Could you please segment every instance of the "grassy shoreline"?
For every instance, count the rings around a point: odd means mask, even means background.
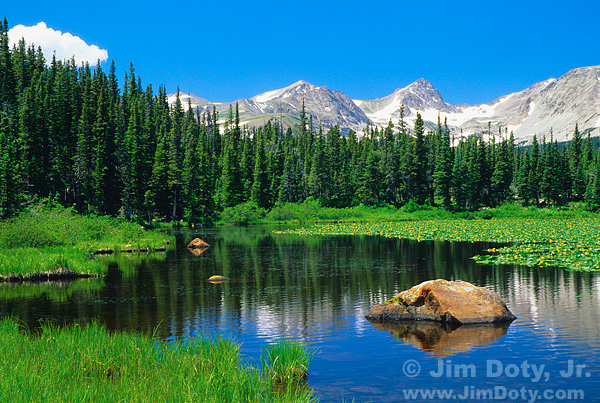
[[[0,352],[0,401],[47,401],[55,402],[68,401],[89,402],[104,401],[159,402],[191,401],[204,402],[305,402],[313,401],[311,388],[296,376],[283,385],[273,383],[271,374],[278,369],[271,365],[258,369],[244,363],[239,354],[239,345],[227,338],[182,340],[167,344],[150,336],[124,333],[109,333],[106,328],[93,322],[85,325],[73,325],[62,328],[44,324],[38,334],[29,334],[23,331],[15,319],[0,320],[0,342],[4,346]],[[290,342],[275,343],[282,352],[276,362],[288,361],[290,373],[309,366],[310,361],[294,361],[286,358],[284,352],[292,352],[293,358],[298,356]],[[301,352],[305,354],[310,350],[302,343]]]
[[[19,281],[102,276],[108,271],[108,265],[96,256],[103,253],[130,253],[137,252],[146,253],[164,251],[174,244],[174,237],[155,231],[147,231],[138,224],[104,216],[96,217],[81,216],[69,209],[41,204],[29,209],[12,220],[0,223],[0,281]]]
[[[338,208],[322,206],[318,200],[309,199],[301,203],[295,203],[276,206],[268,212],[250,202],[226,209],[220,213],[220,218],[215,223],[219,225],[285,224],[326,223],[373,222],[395,222],[425,220],[463,220],[501,218],[545,218],[590,217],[598,215],[587,210],[585,205],[581,203],[559,208],[553,207],[538,208],[533,206],[527,207],[508,203],[495,208],[488,208],[472,212],[452,212],[439,207],[435,207],[428,205],[420,205],[410,202],[399,208],[390,205],[377,207],[358,206],[345,208]]]

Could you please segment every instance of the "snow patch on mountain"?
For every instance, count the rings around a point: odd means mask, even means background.
[[[548,137],[551,130],[555,140],[566,141],[577,123],[581,132],[590,131],[592,136],[599,135],[600,121],[600,66],[591,66],[571,70],[558,79],[552,78],[532,85],[524,90],[500,97],[489,103],[474,105],[463,104],[453,105],[445,102],[437,89],[425,79],[420,79],[403,88],[398,88],[391,95],[373,100],[353,100],[339,91],[332,91],[326,86],[316,86],[301,80],[286,87],[235,101],[238,103],[241,122],[249,126],[263,124],[268,120],[277,120],[289,125],[297,124],[304,102],[307,118],[312,117],[315,130],[320,125],[326,128],[339,124],[342,131],[347,132],[350,128],[360,134],[368,122],[384,128],[391,121],[395,126],[400,118],[400,112],[403,107],[403,117],[409,128],[413,127],[416,116],[419,112],[429,129],[434,128],[439,118],[442,123],[446,120],[455,138],[476,135],[486,139],[491,135],[513,133],[517,143],[529,143],[534,135]],[[184,109],[189,104],[201,113],[217,109],[222,121],[229,117],[229,108],[235,104],[211,102],[193,95],[180,93],[180,99]],[[176,94],[171,94],[168,99],[171,104],[175,101]]]
[[[281,98],[286,98],[291,97],[293,92],[299,92],[305,93],[309,90],[316,89],[320,88],[310,84],[303,80],[300,80],[289,86],[279,89],[266,92],[255,96],[251,98],[253,101],[263,103]]]

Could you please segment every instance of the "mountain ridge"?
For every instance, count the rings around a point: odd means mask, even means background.
[[[372,100],[353,100],[341,91],[333,91],[326,86],[317,86],[302,80],[285,87],[235,101],[239,106],[241,123],[250,126],[260,125],[267,119],[279,119],[290,125],[297,124],[303,103],[307,114],[312,115],[316,124],[328,127],[338,124],[344,133],[351,129],[359,133],[370,123],[384,128],[390,120],[395,125],[400,117],[400,106],[404,107],[404,119],[411,128],[418,112],[431,128],[437,123],[438,116],[443,121],[447,118],[448,125],[456,138],[474,135],[486,138],[497,133],[506,134],[512,132],[518,143],[530,143],[533,135],[549,137],[551,130],[555,140],[566,141],[577,123],[581,132],[590,131],[595,136],[600,135],[596,129],[600,126],[600,66],[588,66],[570,70],[558,78],[551,78],[531,85],[523,90],[501,96],[488,103],[476,104],[451,104],[444,101],[441,93],[426,79],[420,78],[407,86],[395,90],[389,95]],[[189,98],[193,107],[204,113],[215,106],[222,117],[227,116],[230,103],[212,102],[191,94],[180,93],[183,107],[187,107]],[[170,94],[169,101],[174,102],[175,94]],[[488,134],[488,125],[493,129]]]

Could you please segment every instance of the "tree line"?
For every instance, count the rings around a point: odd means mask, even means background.
[[[106,73],[99,64],[92,69],[87,63],[77,67],[74,59],[46,61],[40,49],[21,41],[10,49],[8,39],[8,25],[5,18],[0,28],[0,217],[12,217],[29,199],[50,197],[83,213],[135,216],[141,219],[187,220],[194,223],[211,218],[224,209],[249,202],[267,210],[279,204],[302,202],[308,198],[319,199],[323,205],[342,208],[362,204],[372,206],[387,204],[399,207],[407,203],[439,205],[451,210],[473,210],[518,199],[523,205],[544,203],[559,205],[572,201],[585,201],[594,207],[600,204],[599,158],[589,136],[584,139],[576,126],[569,146],[559,145],[548,133],[548,139],[534,137],[532,146],[525,149],[515,146],[512,134],[501,130],[494,136],[488,124],[489,141],[474,135],[453,144],[450,128],[438,118],[437,127],[426,132],[424,120],[418,114],[413,127],[409,128],[401,113],[399,121],[384,128],[368,125],[360,135],[352,131],[344,137],[338,127],[314,127],[312,118],[303,108],[296,125],[286,128],[275,119],[253,129],[240,126],[238,106],[231,105],[227,117],[223,120],[215,110],[201,113],[181,104],[179,97],[170,105],[163,84],[155,94],[152,85],[143,86],[131,63],[120,86],[113,60]]]

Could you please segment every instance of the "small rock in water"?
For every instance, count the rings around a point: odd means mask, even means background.
[[[213,275],[207,280],[210,282],[222,282],[230,280],[231,279],[220,275]]]
[[[199,238],[196,238],[190,242],[187,247],[191,249],[198,248],[202,249],[210,247],[210,245],[204,241]]]

